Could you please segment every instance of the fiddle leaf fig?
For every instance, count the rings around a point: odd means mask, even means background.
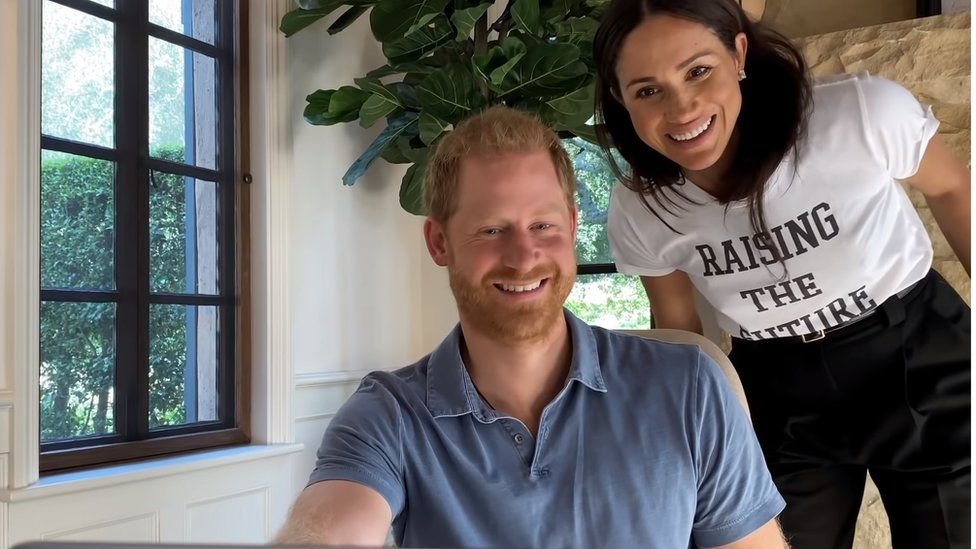
[[[370,17],[371,27],[375,38],[380,41],[386,43],[408,36],[431,21],[439,14],[443,14],[450,0],[381,0],[371,11]]]
[[[435,20],[433,26],[423,28],[396,40],[383,44],[382,51],[392,65],[416,61],[450,40],[454,33],[453,29],[445,18],[440,20]]]
[[[354,185],[370,166],[389,144],[412,125],[417,123],[418,115],[414,113],[406,113],[402,117],[392,120],[361,156],[353,163],[342,178],[344,184],[348,186]]]
[[[451,20],[457,30],[456,41],[463,41],[470,37],[477,22],[488,10],[493,5],[489,2],[474,7],[455,11],[451,18]]]
[[[408,164],[399,187],[400,206],[409,213],[423,214],[424,171],[434,148],[458,123],[489,106],[502,103],[532,112],[556,130],[568,132],[590,142],[596,142],[595,127],[586,124],[592,119],[595,69],[592,54],[592,42],[599,20],[611,0],[387,0],[297,0],[298,8],[284,15],[279,28],[288,37],[329,17],[328,34],[335,34],[346,29],[367,14],[372,36],[379,42],[387,63],[370,71],[350,85],[315,91],[307,96],[304,117],[309,124],[328,125],[358,121],[362,127],[386,124],[358,159],[349,168],[341,180],[346,185],[354,185],[379,157],[392,164]]]

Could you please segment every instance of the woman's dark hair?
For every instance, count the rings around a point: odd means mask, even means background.
[[[662,188],[671,187],[679,197],[687,198],[676,185],[683,181],[680,166],[645,144],[635,131],[627,111],[614,95],[620,96],[620,87],[615,71],[620,49],[626,37],[650,15],[665,14],[696,22],[710,29],[727,49],[734,52],[737,33],[744,33],[748,42],[745,66],[747,78],[741,81],[742,106],[736,125],[739,135],[729,171],[725,174],[719,201],[727,205],[732,201],[748,199],[751,225],[757,234],[764,235],[768,244],[772,245],[763,213],[765,183],[788,152],[792,151],[804,134],[811,100],[811,89],[804,60],[787,38],[750,20],[735,0],[614,0],[603,17],[594,39],[594,52],[597,65],[597,80],[595,94],[598,126],[597,135],[615,173],[625,186],[638,193],[647,208],[670,228],[675,229],[648,203],[647,196],[651,196],[659,207],[673,213],[672,207],[680,205]],[[626,175],[610,153],[614,147],[630,165],[631,173]],[[778,260],[782,252],[771,246]]]

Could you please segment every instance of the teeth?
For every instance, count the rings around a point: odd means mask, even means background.
[[[532,284],[519,286],[520,285],[502,284],[498,284],[504,291],[511,292],[522,292],[531,291],[536,289],[541,285],[541,280]]]
[[[707,130],[712,122],[712,118],[710,116],[702,126],[690,132],[681,134],[670,134],[668,135],[677,141],[687,141],[694,138],[698,136],[706,130]]]

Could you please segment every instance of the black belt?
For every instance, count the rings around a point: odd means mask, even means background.
[[[903,300],[916,290],[921,288],[929,276],[926,276],[889,298],[885,303],[841,324],[825,329],[801,335],[752,340],[735,337],[731,338],[738,343],[745,343],[752,344],[769,342],[786,343],[809,343],[823,340],[829,335],[851,328],[865,320],[876,318],[878,312],[883,309],[885,304],[892,300]]]

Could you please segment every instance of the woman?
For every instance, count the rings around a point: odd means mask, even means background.
[[[969,269],[969,173],[935,134],[939,122],[898,84],[865,74],[840,76],[810,83],[801,55],[785,38],[750,21],[733,0],[614,0],[594,39],[598,66],[597,105],[605,150],[616,149],[629,165],[611,199],[609,233],[618,270],[641,276],[659,327],[702,331],[692,297],[696,287],[715,308],[721,326],[733,336],[732,360],[742,380],[771,474],[789,504],[780,521],[794,549],[850,547],[867,471],[872,474],[890,518],[893,547],[969,547],[970,310],[932,267],[932,248],[923,225],[898,181],[922,191],[960,261]]]

